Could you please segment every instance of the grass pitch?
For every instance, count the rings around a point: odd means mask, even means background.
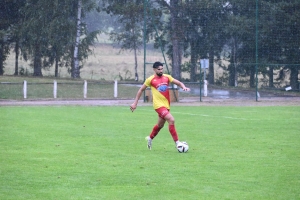
[[[179,138],[188,142],[190,149],[188,153],[182,154],[178,153],[166,125],[153,142],[153,150],[147,150],[145,139],[158,119],[151,106],[141,106],[132,114],[127,106],[112,107],[58,106],[56,107],[0,107],[0,199],[111,199],[238,199],[300,199],[300,193],[300,133],[299,123],[300,115],[300,107],[188,107],[174,106],[171,111],[175,118]]]

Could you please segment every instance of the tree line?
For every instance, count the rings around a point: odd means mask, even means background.
[[[282,77],[287,70],[290,75],[289,80],[292,87],[297,88],[300,63],[300,0],[258,0],[254,1],[238,0],[173,0],[169,1],[163,0],[55,0],[51,1],[41,0],[3,0],[0,4],[0,76],[4,73],[4,64],[12,46],[16,56],[15,75],[18,75],[18,55],[27,60],[31,60],[34,71],[33,76],[42,76],[42,68],[55,66],[55,76],[57,76],[58,67],[68,67],[72,78],[79,78],[83,60],[87,58],[91,51],[90,47],[95,41],[98,34],[109,29],[110,39],[121,44],[122,49],[131,49],[135,57],[135,77],[138,81],[136,56],[138,50],[142,48],[144,42],[154,41],[154,47],[163,49],[172,62],[172,75],[181,81],[181,71],[187,71],[190,75],[189,80],[193,82],[199,79],[197,68],[199,64],[199,59],[205,58],[209,59],[208,83],[215,84],[214,69],[214,64],[218,64],[228,72],[228,86],[237,86],[237,76],[249,76],[249,87],[255,87],[256,66],[259,73],[269,78],[268,87],[274,87],[274,70],[280,70]],[[94,12],[109,14],[113,22],[100,24],[95,30],[88,30],[89,23],[88,16]],[[229,66],[224,66],[222,60],[228,60]],[[183,58],[189,58],[189,62],[183,63]]]
[[[82,66],[78,63],[86,58],[91,51],[90,47],[94,42],[99,31],[88,32],[86,26],[88,25],[82,20],[88,12],[97,8],[97,2],[90,0],[65,0],[61,1],[57,0],[52,1],[42,0],[5,0],[0,3],[1,22],[0,20],[0,75],[4,74],[4,63],[10,52],[10,48],[13,46],[16,58],[15,71],[14,75],[18,75],[18,57],[21,56],[26,60],[30,60],[33,68],[33,76],[42,76],[42,69],[55,65],[55,76],[58,76],[58,67],[68,67],[72,77],[75,78],[80,78],[80,69]]]

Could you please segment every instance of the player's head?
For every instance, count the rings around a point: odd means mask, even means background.
[[[163,75],[163,64],[160,62],[155,62],[153,65],[153,70],[155,71],[156,75],[161,76]]]
[[[161,66],[162,68],[163,66],[164,65],[160,62],[156,62],[153,64],[153,68],[155,68],[155,69]]]

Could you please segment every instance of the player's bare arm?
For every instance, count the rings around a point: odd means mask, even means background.
[[[133,104],[131,104],[130,108],[132,112],[136,109],[138,102],[142,94],[147,87],[147,86],[143,84],[139,90],[138,91]]]
[[[176,79],[175,79],[171,82],[173,83],[180,87],[180,89],[181,87],[183,91],[190,91],[190,88],[188,88],[181,82]]]

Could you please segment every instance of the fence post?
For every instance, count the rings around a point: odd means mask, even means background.
[[[87,82],[88,81],[84,80],[83,94],[83,97],[86,98],[87,98]]]
[[[118,82],[116,79],[114,82],[114,97],[117,98],[118,96]]]
[[[54,81],[53,94],[54,98],[57,98],[57,82],[55,79]]]
[[[27,82],[28,81],[24,80],[23,85],[23,94],[25,100],[27,97]]]
[[[207,80],[204,80],[204,97],[207,97]],[[200,95],[201,95],[201,94],[200,93]]]

